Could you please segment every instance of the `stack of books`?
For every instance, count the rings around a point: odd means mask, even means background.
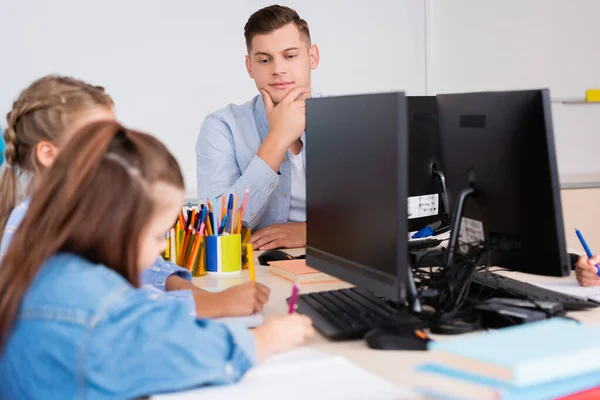
[[[600,327],[581,324],[575,321],[561,318],[553,318],[540,321],[492,331],[476,333],[429,344],[430,362],[417,366],[413,388],[426,398],[435,399],[519,400],[572,399],[580,400],[600,397]]]

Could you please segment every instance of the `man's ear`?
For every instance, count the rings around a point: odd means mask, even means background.
[[[250,77],[250,78],[254,79],[253,76],[251,65],[251,63],[250,56],[246,55],[248,56],[245,56],[245,63],[247,71]]]
[[[314,70],[318,67],[320,59],[320,55],[319,50],[317,45],[313,45],[309,48],[310,66],[312,70]]]
[[[35,155],[40,164],[47,168],[51,166],[55,159],[58,154],[58,148],[53,144],[47,141],[40,141],[36,146],[35,151]]]

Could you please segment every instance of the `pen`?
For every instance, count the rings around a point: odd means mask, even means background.
[[[295,311],[297,298],[298,297],[299,289],[299,285],[295,283],[293,285],[291,299],[290,297],[289,309],[288,313],[291,314]]]
[[[225,214],[227,217],[228,221],[231,221],[231,212],[233,205],[233,194],[232,192],[229,196],[226,209],[223,210],[225,210]],[[227,229],[227,224],[226,227]]]
[[[577,228],[576,230],[576,234],[578,237],[589,259],[593,256],[593,255],[591,251],[581,233]],[[597,263],[596,265],[597,271],[598,276],[600,276],[600,267]]]
[[[221,227],[219,229],[218,234],[220,235],[224,233],[225,233],[225,227],[227,223],[228,218],[228,214],[225,214],[225,216],[223,220],[222,219]]]

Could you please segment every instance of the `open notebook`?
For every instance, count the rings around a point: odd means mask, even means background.
[[[593,301],[600,302],[600,286],[584,287],[580,286],[576,280],[572,279],[566,279],[557,282],[551,283],[535,283],[535,285],[540,287],[558,292],[564,293],[569,295],[576,296],[588,299]]]
[[[277,399],[294,400],[317,399],[340,400],[361,400],[365,399],[398,400],[415,398],[414,392],[394,385],[364,370],[342,357],[307,348],[300,348],[295,350],[268,358],[265,362],[252,369],[236,384],[216,387],[207,387],[171,394],[153,396],[152,400],[186,400],[197,399],[208,400],[235,399],[254,400]]]

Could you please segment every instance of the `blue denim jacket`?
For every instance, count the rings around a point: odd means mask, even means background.
[[[258,229],[274,224],[287,222],[290,207],[291,177],[291,166],[289,160],[289,155],[285,157],[279,172],[275,172],[256,154],[269,131],[263,97],[259,94],[250,101],[242,105],[230,105],[207,116],[200,130],[196,145],[198,195],[200,199],[219,199],[221,195],[236,192],[239,198],[243,198],[246,189],[249,189],[249,199],[244,219],[252,229]],[[305,145],[305,133],[300,138]],[[220,210],[220,199],[216,205]],[[307,152],[303,152],[304,159]]]
[[[94,264],[73,254],[63,253],[50,257],[43,265],[25,294],[18,313],[18,318],[0,355],[0,399],[128,399],[156,393],[179,390],[205,385],[217,385],[235,382],[255,363],[255,343],[249,330],[240,325],[215,323],[208,320],[197,320],[190,316],[184,304],[173,299],[164,297],[157,301],[150,299],[146,292],[133,287],[119,274],[101,265]]]
[[[141,275],[141,283],[143,288],[156,297],[164,294],[166,289],[165,285],[168,277],[175,274],[187,280],[192,280],[191,273],[186,269],[184,269],[159,257],[151,267],[143,271]],[[0,262],[15,234],[14,233],[22,221],[29,206],[30,198],[28,197],[12,211],[4,230],[0,244]],[[179,290],[166,292],[168,296],[175,298],[184,303],[192,315],[196,315],[196,306],[192,293],[188,290]]]

